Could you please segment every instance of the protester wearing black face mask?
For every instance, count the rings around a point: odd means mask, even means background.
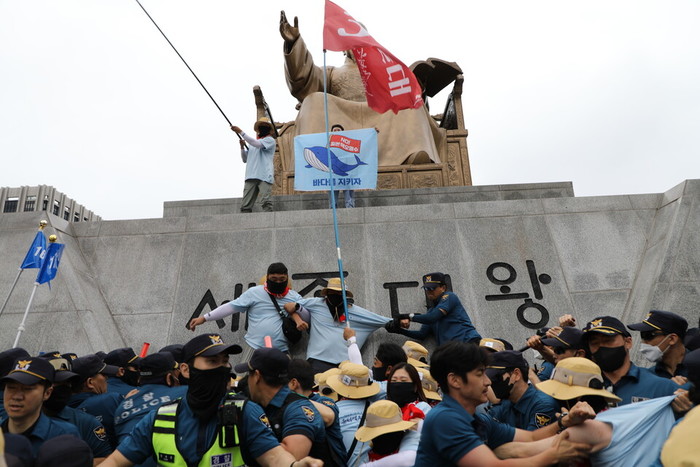
[[[609,316],[603,316],[592,320],[585,326],[583,338],[593,360],[603,372],[605,387],[612,387],[612,392],[622,399],[620,405],[632,403],[673,394],[680,386],[668,379],[662,378],[633,364],[630,359],[629,352],[632,347],[632,339],[624,324],[616,318]]]
[[[393,401],[401,408],[403,416],[405,420],[411,420],[417,418],[422,419],[427,414],[431,407],[428,403],[422,387],[420,375],[413,365],[401,362],[395,365],[390,373],[387,388],[387,399]]]
[[[66,406],[73,392],[73,386],[78,383],[79,375],[70,371],[70,362],[61,356],[60,352],[47,352],[40,357],[47,360],[53,365],[55,372],[53,390],[49,398],[43,404],[43,412],[50,417],[60,419],[72,424],[78,429],[81,439],[87,443],[91,450],[95,460],[103,459],[111,453],[112,449],[106,435],[106,429],[96,418],[80,410]]]
[[[236,132],[240,137],[241,155],[242,160],[246,165],[246,171],[243,197],[241,205],[241,212],[252,212],[257,196],[261,195],[262,210],[270,212],[274,210],[271,199],[271,192],[274,174],[273,159],[276,146],[275,139],[272,135],[272,122],[266,116],[258,119],[254,125],[254,131],[258,134],[256,139],[244,133],[238,126],[231,126],[232,131]],[[246,142],[251,147],[246,149]]]
[[[386,400],[381,400],[370,405],[367,411],[365,424],[356,431],[355,438],[362,443],[371,442],[371,449],[368,454],[368,459],[360,459],[361,462],[372,462],[392,456],[391,465],[413,465],[415,459],[418,442],[412,443],[403,442],[405,437],[412,431],[407,431],[416,426],[417,422],[404,420],[400,409],[396,403]]]
[[[397,344],[389,342],[382,342],[378,348],[374,359],[374,363],[371,369],[372,371],[373,379],[376,381],[382,382],[386,381],[394,366],[400,363],[407,363],[407,357],[402,347]]]
[[[272,341],[272,346],[284,352],[289,352],[290,345],[283,331],[283,320],[280,314],[284,314],[285,304],[294,304],[302,299],[298,293],[290,289],[289,274],[286,265],[278,261],[268,266],[266,275],[260,285],[250,288],[234,300],[223,304],[212,311],[190,321],[189,328],[194,331],[197,327],[208,321],[214,321],[225,318],[235,313],[247,313],[248,325],[243,344],[244,349],[240,359],[245,360],[249,359],[255,349],[266,347],[265,337],[269,336]],[[296,314],[292,314],[291,318],[299,330],[306,330],[309,326]]]
[[[492,407],[489,412],[492,417],[502,422],[520,429],[532,431],[550,424],[555,421],[556,414],[560,411],[560,407],[552,397],[540,391],[533,386],[528,384],[528,375],[529,365],[520,352],[508,350],[493,353],[491,362],[485,371],[491,382],[491,387],[496,397],[500,399],[501,403]]]
[[[298,316],[310,326],[308,343],[306,356],[315,373],[322,373],[337,366],[341,362],[348,359],[348,347],[343,333],[349,324],[355,332],[353,339],[359,349],[374,331],[384,326],[391,318],[382,316],[365,309],[355,304],[353,294],[346,286],[345,293],[347,304],[347,310],[343,302],[343,285],[339,277],[329,278],[327,285],[320,292],[318,297],[311,297],[302,299],[297,302],[285,305],[285,311],[294,318]],[[386,375],[381,377],[386,380]]]

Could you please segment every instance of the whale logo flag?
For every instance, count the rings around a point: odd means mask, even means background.
[[[39,230],[37,233],[20,267],[22,269],[41,268],[45,257],[47,248],[46,247],[47,241],[43,231]]]
[[[377,138],[376,129],[362,129],[339,132],[335,132],[330,135],[330,148],[326,149],[326,133],[300,135],[294,138],[295,148],[295,179],[294,188],[298,191],[326,191],[330,188],[329,171],[333,172],[333,182],[335,189],[376,189],[378,163]]]
[[[51,243],[48,247],[45,260],[41,267],[37,276],[36,283],[42,284],[50,281],[55,278],[65,244],[55,243]]]
[[[422,91],[417,79],[411,70],[402,62],[372,38],[362,24],[357,21],[342,8],[330,1],[326,0],[325,5],[325,17],[323,38],[324,44],[324,49],[336,51],[352,50],[357,65],[364,85],[367,102],[370,108],[381,114],[391,109],[395,113],[404,109],[419,108],[423,106]]]

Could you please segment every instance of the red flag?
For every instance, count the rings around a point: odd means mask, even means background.
[[[413,72],[404,64],[372,38],[364,27],[340,7],[329,0],[326,0],[325,9],[324,38],[324,48],[328,50],[341,51],[352,49],[365,89],[366,96],[369,107],[381,114],[391,109],[396,114],[399,110],[422,107],[423,103],[420,86]]]

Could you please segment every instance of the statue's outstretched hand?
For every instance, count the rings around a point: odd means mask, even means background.
[[[285,42],[290,44],[295,42],[300,36],[298,25],[298,17],[294,16],[294,26],[290,25],[286,17],[284,10],[282,10],[280,17],[280,31],[281,35]]]

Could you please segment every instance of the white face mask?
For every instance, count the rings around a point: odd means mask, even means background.
[[[657,346],[653,346],[649,344],[643,343],[640,344],[640,352],[646,359],[652,363],[656,363],[662,359],[664,352],[660,349],[659,345],[665,341],[668,336],[666,336]]]

